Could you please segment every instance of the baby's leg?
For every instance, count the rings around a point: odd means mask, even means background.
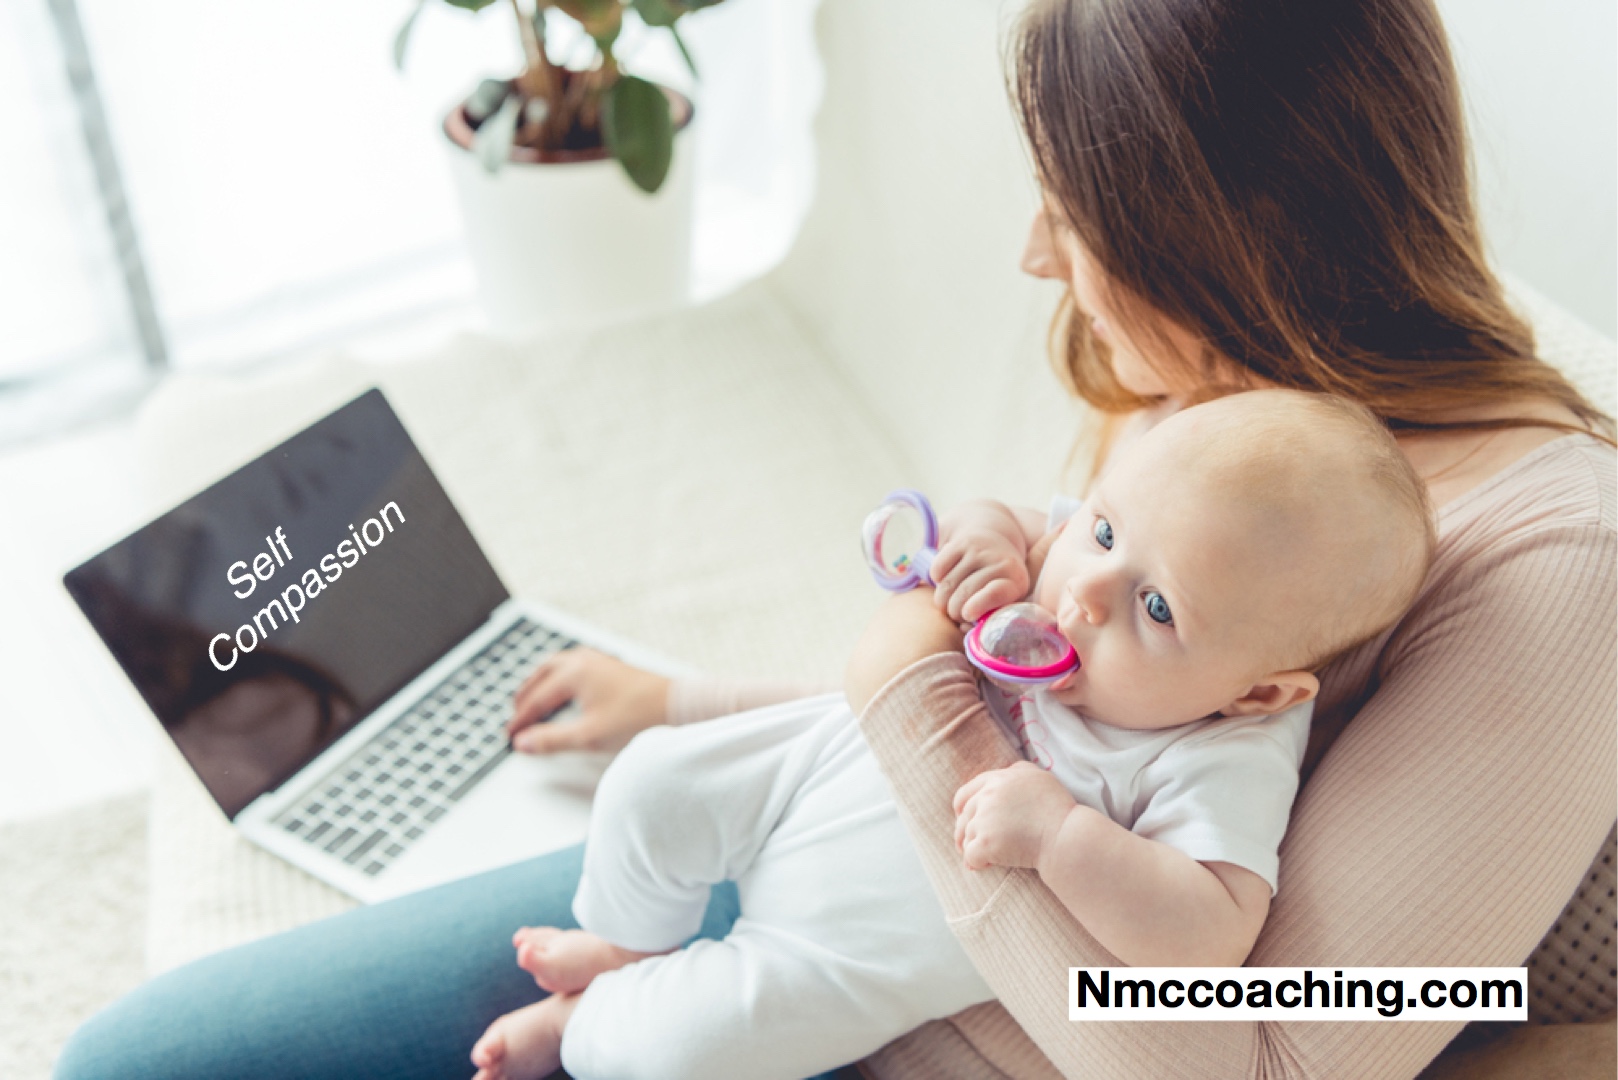
[[[657,897],[691,892],[705,900],[710,881],[737,880],[742,912],[726,939],[694,941],[685,948],[597,974],[582,994],[561,1041],[562,1064],[575,1076],[669,1080],[716,1077],[797,1080],[859,1059],[919,1024],[992,997],[945,923],[883,778],[847,709],[821,707],[812,714],[761,712],[669,732],[668,754],[646,754],[603,782],[596,810],[627,818],[618,801],[639,802],[652,811],[621,831],[593,830],[574,911],[581,924],[622,948],[664,949],[681,941],[634,939],[638,927],[657,923]],[[675,925],[663,931],[688,937],[691,930]]]
[[[554,994],[538,1002],[504,1015],[492,1024],[474,1046],[470,1059],[479,1068],[473,1080],[541,1080],[555,1071],[560,1065],[560,1047],[564,1030],[578,1000],[578,994]]]
[[[518,966],[530,973],[541,988],[553,993],[573,993],[583,990],[599,974],[657,954],[620,948],[588,931],[550,927],[523,927],[513,937]]]
[[[562,1033],[582,991],[598,975],[656,955],[618,948],[587,931],[540,927],[519,929],[514,936],[519,966],[533,974],[537,983],[552,994],[543,1000],[499,1017],[473,1047],[472,1060],[480,1069],[474,1080],[524,1080],[548,1076],[559,1067]]]
[[[904,989],[872,984],[857,966],[807,940],[741,918],[725,940],[698,940],[685,948],[600,975],[580,996],[562,1037],[561,1064],[572,1076],[619,1080],[711,1080],[718,1077],[744,1077],[750,1080],[800,1080],[861,1059],[915,1025],[893,1028],[891,1021]]]
[[[682,945],[698,932],[713,884],[737,879],[749,869],[815,764],[822,743],[805,736],[837,701],[822,697],[678,728],[654,728],[636,737],[606,770],[595,797],[580,884],[572,908],[580,926],[622,950],[659,954]]]

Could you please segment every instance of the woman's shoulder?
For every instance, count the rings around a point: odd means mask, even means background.
[[[1618,559],[1618,458],[1611,447],[1586,435],[1570,435],[1541,445],[1440,509],[1438,519],[1439,537],[1429,574],[1417,601],[1389,642],[1391,646],[1420,628],[1455,616],[1457,604],[1473,609],[1493,598],[1495,605],[1510,608],[1522,598],[1577,579],[1593,582],[1601,568]],[[1586,594],[1592,614],[1606,602],[1602,597]]]
[[[1435,555],[1435,572],[1448,562],[1550,530],[1587,535],[1591,543],[1609,543],[1618,527],[1618,457],[1611,446],[1587,435],[1568,435],[1537,447],[1469,491],[1438,509],[1439,545]]]
[[[1514,670],[1524,655],[1523,641],[1535,642],[1540,663],[1578,666],[1609,665],[1618,545],[1615,511],[1618,464],[1613,449],[1593,438],[1576,434],[1541,445],[1440,510],[1438,545],[1429,574],[1413,606],[1394,627],[1323,668],[1308,769],[1374,694],[1398,677],[1440,694]]]

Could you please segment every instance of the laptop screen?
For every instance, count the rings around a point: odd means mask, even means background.
[[[383,396],[374,388],[67,574],[64,584],[225,813],[232,818],[258,796],[277,787],[486,620],[508,593]]]

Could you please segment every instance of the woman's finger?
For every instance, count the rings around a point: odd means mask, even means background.
[[[567,750],[591,750],[596,748],[598,739],[592,725],[582,719],[552,724],[537,724],[521,730],[512,739],[513,748],[519,752],[530,754],[545,754]]]
[[[578,688],[576,664],[560,662],[561,657],[554,657],[518,691],[513,703],[513,714],[507,725],[507,733],[514,733],[538,722],[574,698]]]
[[[534,667],[519,686],[514,696],[519,697],[532,686],[542,681],[551,675],[559,664],[568,658],[568,651],[564,651],[551,654]]]
[[[543,681],[535,683],[518,692],[513,701],[511,715],[506,725],[509,734],[538,722],[557,706],[545,707],[559,696],[564,700],[570,695],[570,689],[552,673]]]

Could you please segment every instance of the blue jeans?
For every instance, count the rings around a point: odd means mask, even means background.
[[[355,1080],[442,1080],[471,1076],[470,1048],[493,1018],[543,997],[529,975],[517,967],[510,938],[520,925],[576,926],[570,908],[582,868],[582,845],[382,904],[359,909],[194,962],[147,983],[90,1019],[67,1043],[56,1066],[56,1080],[284,1080],[289,1077]],[[714,888],[700,936],[722,938],[739,913],[735,888],[727,884]],[[816,1080],[842,1080],[856,1075],[851,1068]]]

